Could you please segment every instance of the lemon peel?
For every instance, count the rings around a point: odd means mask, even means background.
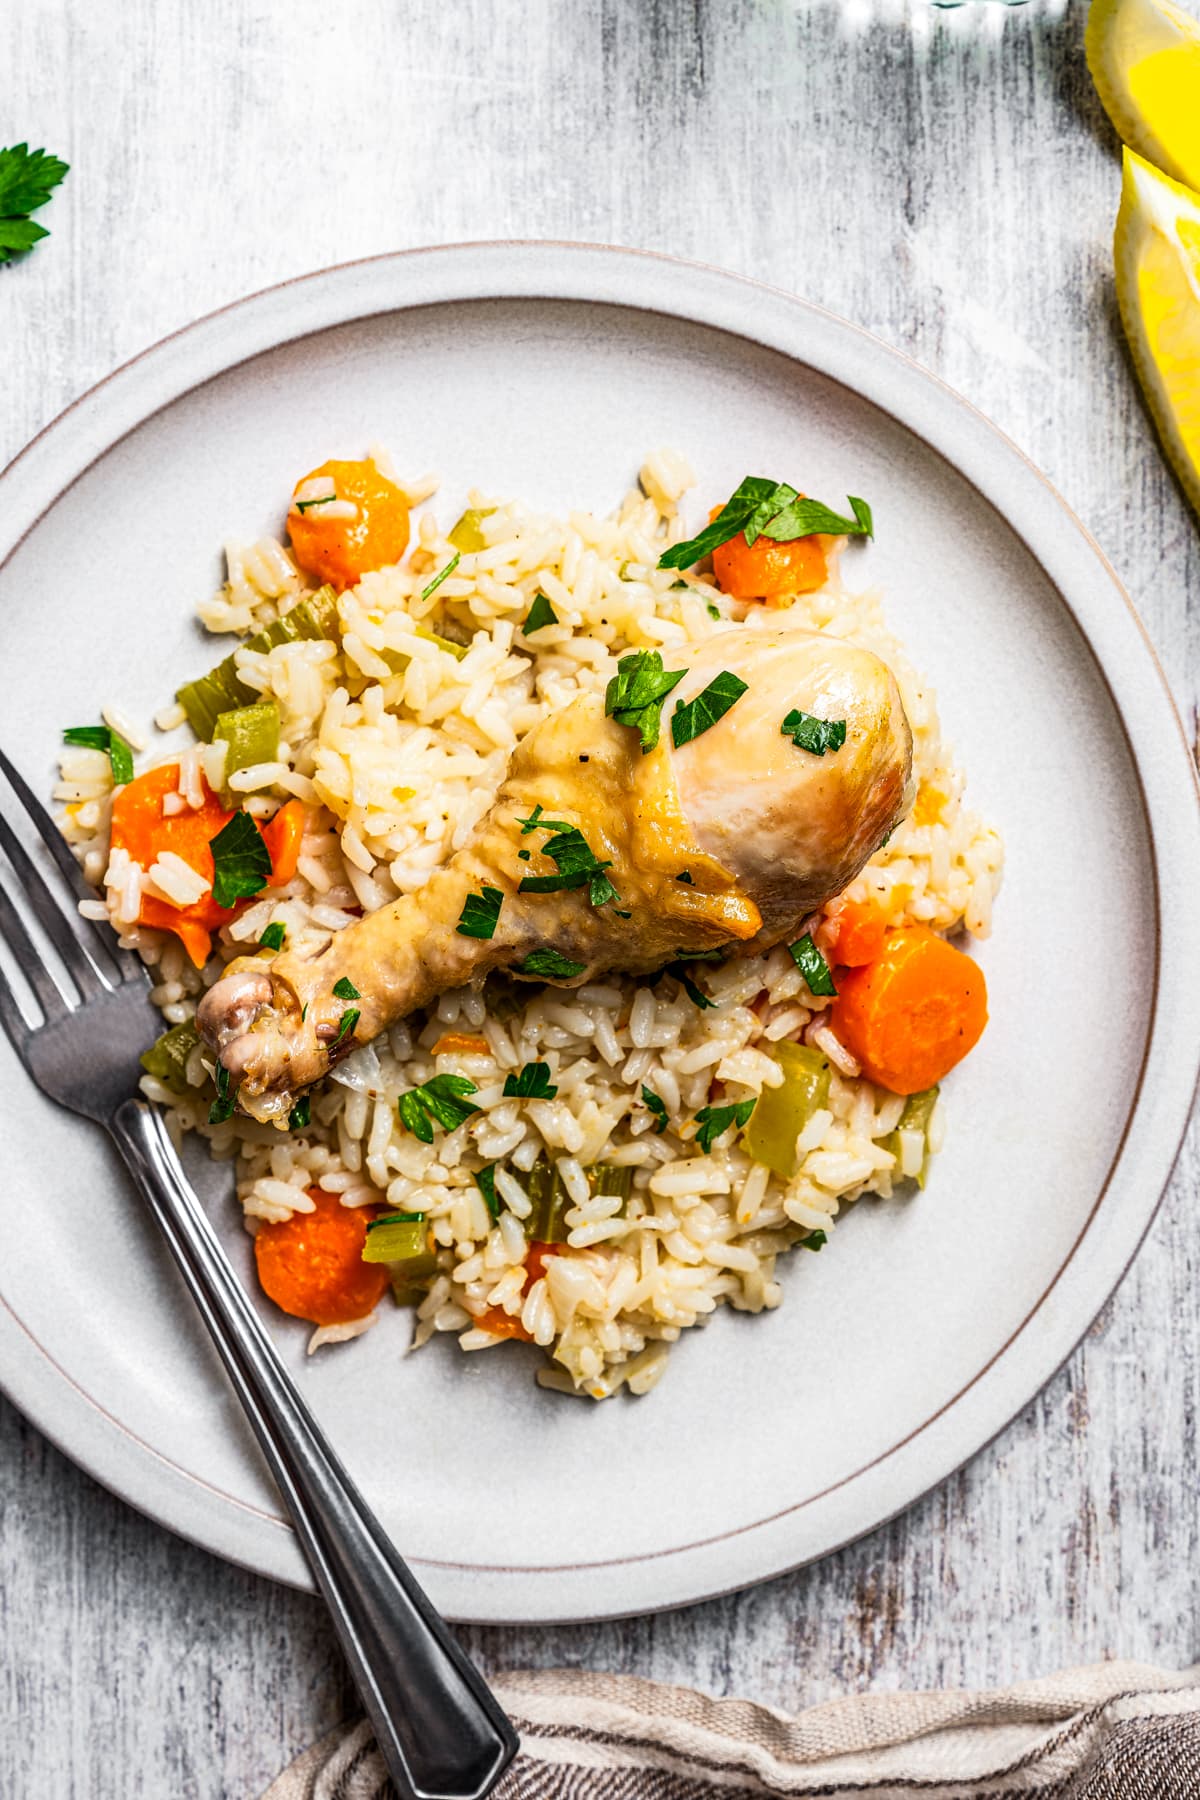
[[[1122,321],[1138,375],[1165,448],[1191,502],[1200,512],[1200,195],[1165,174],[1127,147],[1124,153],[1122,196],[1114,239],[1116,286]]]
[[[1104,107],[1122,139],[1138,153],[1190,187],[1200,187],[1200,21],[1169,0],[1092,0],[1084,40],[1088,65]]]

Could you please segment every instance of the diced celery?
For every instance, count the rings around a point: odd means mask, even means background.
[[[423,627],[417,626],[412,629],[416,636],[435,645],[440,649],[452,655],[456,660],[461,661],[466,656],[468,647],[457,643]],[[402,651],[384,648],[380,654],[394,675],[403,673],[408,667],[412,659],[408,654]]]
[[[242,682],[237,675],[235,657],[230,655],[203,676],[177,690],[176,698],[184,708],[193,732],[203,741],[211,741],[217,718],[225,712],[250,706],[257,698],[255,691]],[[327,585],[312,593],[275,621],[245,639],[242,647],[261,653],[286,642],[328,640],[338,642],[339,628],[336,591]]]
[[[168,1028],[139,1059],[144,1070],[180,1096],[191,1091],[186,1075],[186,1063],[199,1041],[198,1031],[192,1019]]]
[[[429,1255],[428,1232],[424,1215],[397,1214],[384,1216],[369,1225],[361,1259],[369,1263],[404,1263],[406,1278],[414,1261]]]
[[[570,1228],[566,1222],[566,1214],[574,1205],[555,1167],[547,1159],[539,1158],[533,1165],[524,1183],[531,1202],[531,1214],[521,1223],[530,1241],[561,1243],[567,1240]],[[591,1195],[618,1195],[627,1203],[632,1187],[633,1169],[601,1163],[584,1167]]]
[[[228,745],[225,767],[225,785],[234,772],[260,764],[276,761],[279,746],[280,716],[276,702],[263,702],[221,713],[214,722],[212,741],[225,741]]]
[[[400,1266],[403,1272],[393,1276],[392,1291],[396,1304],[402,1306],[415,1306],[424,1298],[429,1280],[437,1272],[438,1264],[436,1254],[428,1251],[425,1255],[411,1259]]]
[[[828,1100],[830,1077],[828,1060],[815,1049],[785,1039],[774,1046],[774,1055],[785,1073],[782,1085],[763,1089],[742,1139],[742,1145],[753,1160],[764,1164],[787,1180],[797,1171],[796,1141],[803,1127]]]
[[[929,1139],[931,1122],[940,1091],[940,1087],[936,1085],[927,1090],[908,1096],[896,1128],[880,1141],[880,1147],[897,1158],[896,1178],[904,1179],[899,1174],[899,1160],[901,1152],[900,1132],[921,1130],[924,1138],[924,1151],[921,1166],[915,1178],[919,1188],[924,1188],[931,1159]]]
[[[468,508],[448,533],[448,541],[461,553],[474,553],[486,548],[486,540],[481,528],[481,521],[495,512],[495,508],[481,509]]]

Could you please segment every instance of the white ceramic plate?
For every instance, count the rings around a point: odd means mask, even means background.
[[[750,472],[784,475],[838,505],[850,491],[874,504],[878,539],[846,556],[852,583],[883,582],[891,619],[940,693],[945,730],[970,774],[970,796],[1005,832],[1009,859],[994,938],[981,951],[993,1000],[990,1030],[946,1088],[949,1140],[923,1197],[858,1206],[826,1255],[791,1259],[783,1308],[759,1319],[727,1314],[683,1339],[652,1396],[593,1405],[543,1393],[532,1380],[537,1353],[519,1345],[468,1359],[448,1340],[401,1361],[407,1319],[396,1313],[360,1343],[304,1361],[305,1328],[269,1314],[276,1341],[351,1469],[442,1609],[458,1619],[523,1620],[612,1615],[672,1606],[757,1580],[828,1551],[897,1512],[967,1458],[1024,1406],[1067,1355],[1114,1287],[1150,1223],[1185,1123],[1196,1077],[1200,976],[1190,909],[1200,885],[1200,835],[1191,763],[1159,668],[1114,576],[1072,515],[1009,443],[952,392],[860,331],[793,299],[709,270],[613,250],[494,244],[392,256],[295,281],[199,322],[103,382],[33,443],[0,480],[0,639],[5,672],[2,739],[40,789],[49,787],[60,726],[95,716],[102,697],[147,720],[180,679],[214,660],[190,609],[219,580],[221,538],[277,529],[296,473],[383,440],[406,471],[442,470],[446,518],[470,484],[556,508],[615,505],[651,447],[680,446],[700,472],[696,513]],[[0,1186],[0,1369],[7,1392],[72,1457],[139,1508],[218,1553],[292,1583],[308,1579],[294,1540],[174,1273],[99,1133],[41,1100],[0,1040],[5,1180]],[[240,1269],[251,1275],[227,1171],[195,1158],[192,1169]]]

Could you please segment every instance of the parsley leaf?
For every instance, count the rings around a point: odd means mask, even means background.
[[[332,991],[336,997],[347,1000],[360,998],[360,992],[348,978],[342,976],[334,985]]]
[[[223,1123],[233,1116],[236,1106],[236,1090],[231,1091],[230,1071],[218,1059],[215,1075],[217,1097],[211,1104],[208,1119],[209,1124]]]
[[[274,921],[265,928],[259,940],[258,949],[263,950],[279,951],[284,945],[286,932],[284,924],[280,921]]]
[[[360,1010],[356,1008],[350,1008],[342,1016],[337,1036],[334,1042],[334,1047],[342,1043],[354,1030],[361,1016]]]
[[[290,1130],[303,1129],[309,1125],[311,1117],[311,1100],[309,1094],[303,1094],[290,1111],[288,1119],[288,1126]]]
[[[643,1084],[641,1090],[641,1099],[654,1117],[656,1122],[653,1128],[656,1135],[660,1135],[666,1130],[668,1122],[668,1116],[665,1104],[661,1098],[652,1090],[647,1085]]]
[[[561,822],[542,821],[538,827],[552,834],[540,852],[554,862],[558,871],[555,875],[522,877],[518,892],[545,893],[577,889],[587,884],[591,904],[598,907],[621,897],[602,871],[612,866],[611,862],[598,860],[579,829]]]
[[[334,502],[338,499],[336,493],[332,493],[315,498],[294,502],[295,510],[303,515],[312,508]]]
[[[790,737],[796,746],[818,756],[824,756],[827,751],[840,749],[847,739],[847,720],[824,720],[802,710],[795,709],[786,714],[781,727],[782,734]]]
[[[132,750],[128,743],[116,732],[104,725],[66,728],[63,732],[64,743],[108,752],[115,786],[124,785],[132,781],[134,773]]]
[[[815,1253],[820,1251],[827,1242],[827,1235],[825,1231],[819,1229],[808,1233],[808,1235],[800,1240],[800,1246]]]
[[[683,964],[673,963],[667,967],[667,972],[678,980],[690,1000],[701,1010],[715,1009],[716,1003],[708,996],[690,979]]]
[[[406,1128],[423,1143],[433,1143],[433,1125],[438,1124],[448,1131],[452,1131],[480,1109],[464,1097],[477,1091],[476,1085],[467,1078],[450,1074],[441,1074],[401,1095],[398,1102],[399,1117]]]
[[[640,651],[619,660],[617,674],[609,681],[606,691],[605,712],[619,723],[639,731],[643,755],[654,749],[659,741],[661,710],[664,700],[683,677],[685,670],[665,671],[659,651]]]
[[[502,890],[485,884],[480,895],[473,894],[467,895],[456,929],[457,934],[483,940],[490,940],[494,935],[503,902]]]
[[[835,997],[837,992],[827,961],[815,944],[811,934],[806,933],[796,942],[790,945],[789,949],[795,963],[813,995]]]
[[[461,553],[457,551],[450,560],[432,579],[421,592],[420,597],[421,601],[427,600],[453,572],[460,562]]]
[[[516,967],[521,973],[542,978],[568,980],[583,973],[588,965],[566,958],[553,949],[534,950]]]
[[[548,1063],[539,1061],[524,1065],[519,1073],[507,1075],[503,1090],[503,1097],[554,1099],[559,1089],[549,1081],[550,1072]]]
[[[724,1106],[706,1106],[697,1113],[695,1121],[698,1127],[695,1140],[704,1153],[710,1153],[716,1139],[733,1126],[744,1127],[758,1103],[754,1096],[738,1103]]]
[[[535,806],[531,815],[523,819],[518,817],[517,821],[521,827],[521,835],[526,835],[538,827],[543,810],[539,802]],[[547,825],[546,829],[551,828]]]
[[[526,637],[546,627],[560,622],[547,596],[539,590],[532,603],[522,629]]]
[[[253,819],[243,811],[238,811],[210,842],[214,868],[212,893],[217,906],[228,909],[235,905],[238,899],[249,897],[259,892],[267,885],[271,872],[271,859],[262,835]]]
[[[728,670],[722,670],[693,701],[677,703],[671,718],[672,741],[676,749],[693,740],[718,722],[747,690],[748,684]]]
[[[710,525],[694,538],[672,546],[659,559],[659,568],[687,568],[742,532],[749,546],[761,535],[775,541],[787,542],[816,533],[844,536],[873,536],[872,511],[864,500],[850,496],[852,517],[841,516],[819,502],[801,496],[789,484],[773,482],[765,478],[746,477]]]
[[[68,171],[69,165],[41,149],[30,152],[25,142],[0,150],[0,263],[8,261],[14,253],[24,252],[49,234],[46,228],[33,222],[27,215],[43,206]]]
[[[483,1196],[490,1218],[495,1219],[499,1218],[500,1202],[496,1194],[495,1177],[495,1165],[486,1165],[474,1173],[474,1182]]]

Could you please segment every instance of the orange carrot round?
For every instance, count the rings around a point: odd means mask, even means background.
[[[850,969],[838,979],[839,992],[830,1013],[833,1030],[873,1082],[898,1094],[909,1095],[936,1085],[975,1046],[987,1022],[986,984],[979,965],[924,926],[914,926],[887,933],[880,955],[864,966]]]
[[[306,820],[305,808],[299,800],[291,800],[281,807],[269,823],[260,829],[271,858],[272,870],[271,886],[282,887],[295,877]]]
[[[874,961],[882,952],[887,931],[887,921],[883,906],[873,895],[854,900],[834,900],[826,909],[824,921],[818,932],[820,944],[829,962],[845,967],[859,967]]]
[[[301,494],[300,506],[294,498],[288,516],[288,530],[295,559],[301,568],[320,581],[345,589],[358,583],[367,572],[398,562],[409,544],[409,507],[401,490],[368,459],[363,461],[328,461],[302,478],[296,489]],[[331,515],[310,502],[328,497],[355,506],[353,517]]]
[[[759,535],[752,546],[747,544],[744,533],[739,533],[712,552],[714,575],[721,590],[733,598],[741,600],[760,599],[771,605],[781,604],[797,595],[816,590],[824,584],[828,572],[827,555],[834,538],[821,534],[814,534],[787,542],[778,542]],[[710,516],[717,517],[718,507]]]
[[[525,1328],[519,1315],[508,1314],[502,1307],[492,1305],[474,1319],[474,1326],[496,1336],[532,1341],[532,1334]],[[545,1266],[550,1258],[560,1253],[560,1246],[536,1241],[530,1245],[526,1260],[526,1276],[523,1290],[526,1294],[545,1271]]]
[[[262,1290],[286,1313],[319,1325],[345,1324],[369,1315],[387,1290],[391,1279],[386,1265],[364,1263],[361,1256],[372,1209],[343,1207],[338,1196],[314,1187],[307,1191],[315,1203],[315,1212],[293,1214],[289,1220],[263,1226],[255,1239],[255,1256]]]

